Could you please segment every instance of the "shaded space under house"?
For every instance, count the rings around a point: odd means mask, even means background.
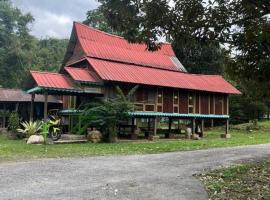
[[[19,116],[23,121],[28,120],[29,120],[30,114],[31,101],[32,95],[29,94],[23,91],[18,89],[14,89],[0,88],[0,108],[1,114],[0,127],[4,129],[7,125],[8,117],[8,113],[14,111],[18,112]],[[34,107],[33,118],[36,119],[41,119],[43,118],[44,108],[44,96],[42,95],[35,95],[35,102],[32,106]],[[48,108],[51,109],[57,109],[62,108],[62,100],[54,96],[49,95],[48,98]]]
[[[189,122],[193,132],[195,132],[195,127],[200,126],[202,131],[205,121],[221,121],[226,124],[226,132],[228,131],[229,117],[229,106],[228,99],[229,95],[242,94],[238,90],[220,76],[216,75],[206,75],[190,74],[176,57],[170,43],[164,43],[158,51],[152,52],[147,51],[145,44],[131,44],[121,37],[106,33],[87,26],[80,23],[74,22],[73,28],[68,46],[62,67],[58,73],[41,72],[31,71],[31,75],[32,83],[28,93],[33,94],[43,94],[45,98],[45,108],[47,108],[46,100],[48,95],[63,95],[63,113],[71,113],[77,109],[80,104],[91,101],[97,96],[101,96],[105,98],[112,98],[116,95],[115,85],[120,86],[125,93],[136,85],[139,85],[139,89],[135,92],[133,100],[136,110],[130,114],[130,122],[123,127],[129,127],[132,134],[139,126],[142,130],[146,129],[151,134],[155,135],[157,132],[157,123],[163,120],[168,121],[168,134],[172,131],[172,122],[181,120]],[[147,127],[140,127],[141,122],[147,122]],[[44,118],[47,118],[47,109],[44,109]]]

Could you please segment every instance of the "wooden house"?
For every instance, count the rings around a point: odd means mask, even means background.
[[[228,99],[229,95],[240,94],[240,92],[220,76],[216,75],[201,75],[188,73],[186,69],[176,57],[170,43],[164,43],[158,51],[152,52],[147,51],[145,44],[132,44],[127,42],[124,38],[100,31],[77,22],[74,22],[73,28],[66,54],[64,58],[63,65],[59,73],[40,72],[34,71],[31,72],[34,87],[28,91],[29,93],[49,94],[59,94],[64,95],[63,100],[64,109],[76,108],[80,103],[89,101],[98,95],[105,98],[114,97],[116,85],[120,86],[125,92],[136,85],[140,85],[134,96],[133,102],[137,111],[130,113],[132,125],[136,124],[136,118],[144,118],[153,119],[154,135],[156,132],[156,119],[161,118],[168,118],[170,124],[172,119],[187,119],[192,121],[192,127],[194,132],[196,120],[203,124],[205,119],[223,119],[228,126],[229,112],[229,103]],[[44,116],[48,115],[45,110]]]

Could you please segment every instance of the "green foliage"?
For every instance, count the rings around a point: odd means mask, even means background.
[[[23,14],[19,9],[13,6],[10,0],[0,0],[0,75],[0,84],[2,87],[15,88],[21,88],[24,81],[28,74],[29,69],[39,70],[56,71],[59,69],[67,46],[67,40],[51,39],[53,38],[39,40],[35,38],[29,33],[30,29],[29,28],[34,19],[30,13]]]
[[[230,108],[230,115],[232,119],[232,123],[239,123],[248,122],[249,120],[262,119],[266,113],[267,111],[267,107],[263,102],[259,101],[253,101],[255,100],[245,96],[234,96],[230,97],[230,104],[229,102]]]
[[[12,131],[12,132],[16,132],[17,128],[19,128],[20,124],[20,121],[19,116],[17,112],[12,112],[11,114],[10,112],[8,123],[8,129]]]
[[[29,24],[33,21],[33,17],[28,13],[24,14],[18,9],[12,6],[11,2],[6,0],[5,1],[1,0],[0,3],[0,67],[0,84],[4,87],[14,87],[18,86],[25,77],[25,72],[30,66],[29,54],[31,56],[32,42],[33,37],[29,33]],[[20,76],[17,75],[20,74]]]
[[[209,43],[204,43],[196,41],[191,42],[186,40],[183,40],[183,38],[180,38],[173,41],[173,47],[176,54],[176,56],[186,68],[188,72],[192,73],[201,74],[215,74],[222,75],[224,71],[225,65],[225,51],[218,46],[220,45],[216,45]]]
[[[155,50],[160,47],[158,42],[161,37],[166,38],[170,41],[177,41],[181,38],[184,42],[181,44],[187,44],[187,41],[196,44],[212,43],[216,44],[216,42],[226,47],[232,57],[228,62],[227,72],[231,79],[237,81],[238,85],[246,91],[250,91],[252,96],[264,101],[270,97],[270,81],[270,67],[269,69],[270,60],[269,56],[270,52],[270,34],[269,30],[270,26],[269,20],[270,6],[270,1],[238,0],[225,1],[223,0],[207,1],[201,0],[175,0],[171,1],[163,0],[150,1],[152,0],[141,1],[133,0],[129,1],[115,0],[98,0],[101,4],[101,9],[109,25],[116,30],[122,32],[125,38],[132,42],[143,42],[147,45],[149,50]]]
[[[82,122],[84,125],[82,131],[91,126],[96,127],[103,133],[104,137],[108,139],[109,142],[114,142],[117,132],[117,126],[127,121],[129,117],[128,113],[133,110],[133,106],[130,102],[131,97],[135,91],[139,87],[136,86],[125,96],[120,88],[116,87],[117,94],[115,98],[102,99],[96,102],[87,104],[82,107],[84,107],[81,118]]]
[[[105,32],[110,33],[117,35],[121,35],[121,33],[116,31],[110,26],[109,25],[101,10],[101,7],[96,8],[98,9],[91,10],[87,12],[87,18],[83,23],[90,26],[98,29]]]
[[[260,162],[243,164],[237,166],[233,166],[228,168],[211,171],[204,174],[199,175],[200,179],[204,184],[209,195],[209,199],[217,200],[220,199],[230,199],[234,200],[245,199],[270,199],[270,188],[265,186],[269,182],[270,165],[270,161],[264,161]]]
[[[44,122],[40,121],[38,121],[32,122],[34,121],[31,121],[27,122],[22,122],[21,124],[23,128],[19,128],[16,130],[20,133],[24,134],[28,137],[30,137],[32,135],[39,134],[39,133],[42,129],[42,123]]]
[[[48,39],[43,39],[39,40],[35,39],[35,45],[33,48],[33,52],[35,52],[32,59],[33,64],[31,69],[39,70],[44,71],[51,71],[55,72],[59,70],[62,64],[62,60],[63,60],[68,43],[68,40],[66,39],[46,38]]]

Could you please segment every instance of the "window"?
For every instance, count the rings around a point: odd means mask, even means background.
[[[179,111],[179,92],[175,90],[173,93],[173,105],[174,103],[173,107],[173,111],[174,113],[178,113]]]
[[[134,104],[136,112],[137,111],[144,111],[144,105],[142,104]]]
[[[149,89],[144,92],[147,92],[147,98],[146,102],[149,103],[153,103],[154,105],[155,101],[155,91],[150,89]]]
[[[157,88],[157,110],[156,108],[157,112],[163,112],[163,91],[160,87],[158,90]]]
[[[193,94],[189,94],[188,105],[189,114],[190,113],[194,113],[195,111],[194,107],[195,109],[195,95]]]
[[[158,93],[157,97],[158,101],[157,99],[158,104],[162,104],[163,102],[163,91],[160,89],[158,89]]]

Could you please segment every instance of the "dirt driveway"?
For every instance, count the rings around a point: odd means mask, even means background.
[[[199,181],[191,175],[210,168],[216,168],[222,166],[240,162],[244,160],[257,159],[265,157],[270,157],[270,144],[268,145],[258,145],[242,147],[228,148],[181,152],[147,155],[119,156],[106,156],[100,157],[78,158],[43,160],[13,163],[2,163],[0,166],[0,199],[5,200],[9,199],[13,200],[20,199],[27,200],[52,199],[70,200],[68,199],[80,200],[101,199],[108,200],[112,199],[135,200],[159,200],[163,199],[170,200],[203,200],[207,199],[207,195]]]

